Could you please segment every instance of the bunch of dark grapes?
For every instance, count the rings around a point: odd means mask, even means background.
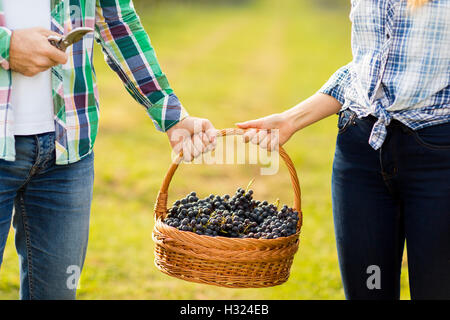
[[[168,225],[183,231],[192,232],[200,235],[219,236],[238,238],[275,239],[281,237],[287,237],[296,233],[299,217],[298,212],[285,205],[279,211],[277,205],[262,201],[253,200],[253,190],[246,191],[239,188],[233,196],[228,195],[220,196],[211,194],[210,196],[203,199],[199,199],[196,193],[192,192],[182,199],[175,201],[169,210],[164,222]]]

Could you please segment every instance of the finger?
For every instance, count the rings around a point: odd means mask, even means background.
[[[270,134],[265,133],[267,134],[264,136],[263,137],[259,142],[259,146],[263,149],[268,149],[268,145],[270,144]]]
[[[203,132],[205,132],[210,142],[214,142],[216,139],[217,135],[217,131],[213,125],[209,120],[204,120],[202,126]]]
[[[48,57],[42,56],[43,57],[36,58],[36,62],[35,63],[38,68],[46,70],[54,66],[54,64],[53,60],[49,59]]]
[[[277,151],[279,148],[279,135],[277,134],[271,134],[271,138],[269,148],[270,151]]]
[[[243,139],[245,143],[246,141],[246,143],[252,140],[252,139],[257,133],[257,129],[251,129],[247,130],[243,135]]]
[[[203,145],[203,149],[202,152],[207,152],[212,150],[213,144],[214,143],[211,143],[209,138],[207,134],[205,133],[201,133],[200,136],[202,140]]]
[[[217,136],[219,131],[213,127],[214,128],[209,129],[205,131],[206,136],[210,143],[213,143],[215,146],[217,142]]]
[[[256,135],[251,139],[251,143],[256,144],[258,144],[267,136],[268,132],[267,130],[259,130]]]
[[[47,38],[50,36],[55,36],[61,38],[63,37],[63,35],[59,33],[52,31],[52,30],[40,27],[37,27],[36,30],[38,33]]]
[[[179,154],[182,152],[184,152],[183,147],[183,141],[181,141],[183,140],[179,141],[174,144],[173,143],[172,149],[174,153],[178,155]]]
[[[44,28],[38,28],[38,33],[42,35],[44,39],[42,40],[44,41],[43,48],[44,54],[47,58],[51,59],[54,63],[54,65],[61,64],[66,64],[68,60],[68,56],[66,53],[55,47],[48,41],[48,37],[50,36],[54,36],[58,38],[62,38],[64,36],[60,34]]]
[[[194,160],[196,158],[202,153],[201,150],[203,144],[201,140],[198,135],[195,135],[190,138],[185,140],[183,144],[183,157],[185,161],[190,162]]]
[[[192,138],[192,140],[194,144],[195,149],[201,152],[202,154],[206,149],[207,145],[204,144],[202,137],[203,133],[201,133],[194,135]]]
[[[22,72],[21,72],[24,76],[29,77],[33,77],[39,74],[48,70],[50,68],[35,67],[33,68],[29,68],[26,70]]]
[[[201,140],[198,135],[194,135],[191,140],[192,147],[191,151],[192,150],[191,154],[193,158],[194,159],[198,157],[202,152],[202,148],[203,142],[202,144]]]
[[[206,134],[204,134],[204,144],[206,139],[207,145],[206,153],[207,152],[214,151],[216,149],[217,145],[217,138],[216,134],[217,134],[217,130],[215,130],[216,132],[214,135],[214,138],[212,142],[211,141],[211,137]]]
[[[207,147],[207,152],[214,151],[216,149],[217,145],[217,143],[210,143]]]
[[[179,129],[176,129],[168,131],[168,137],[173,150],[178,154],[182,151],[183,151],[183,144],[185,140],[190,139],[190,134],[187,130]]]
[[[193,151],[194,147],[191,139],[187,139],[183,141],[183,160],[187,162],[191,162],[193,159]]]
[[[263,124],[263,123],[262,119],[255,119],[257,120],[252,120],[240,123],[236,123],[237,126],[242,129],[257,128],[262,128]]]
[[[193,135],[200,133],[205,131],[206,122],[208,122],[208,120],[198,118],[194,118],[192,122],[192,131]]]
[[[56,63],[56,65],[60,64],[63,65],[67,63],[68,59],[68,55],[64,52],[56,48],[49,43],[48,44],[48,45],[45,52],[45,55],[50,59]]]

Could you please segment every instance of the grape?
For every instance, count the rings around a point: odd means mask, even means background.
[[[184,198],[175,201],[169,210],[167,216],[164,221],[168,226],[176,228],[182,231],[193,232],[199,235],[244,238],[267,239],[275,239],[292,235],[297,232],[297,226],[299,219],[299,213],[285,204],[279,211],[276,205],[272,204],[265,200],[262,201],[253,199],[253,190],[246,191],[242,188],[238,188],[234,195],[226,194],[222,196],[212,194],[203,199],[199,199],[196,192],[192,191]]]

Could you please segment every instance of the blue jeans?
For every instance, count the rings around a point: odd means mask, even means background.
[[[376,151],[368,143],[371,130],[376,119],[371,116],[358,120],[352,110],[341,112],[339,119],[339,131],[333,168],[332,186],[333,213],[339,262],[346,299],[400,299],[400,278],[403,250],[406,242],[411,299],[450,299],[450,123],[433,126],[414,131],[395,120],[388,126],[388,136],[381,149]]]
[[[16,136],[16,162],[0,161],[0,267],[11,221],[15,230],[15,243],[20,263],[20,299],[75,299],[77,282],[83,266],[88,240],[89,221],[94,179],[94,155],[90,155],[78,162],[63,166],[55,165],[55,139],[54,132],[30,136]]]

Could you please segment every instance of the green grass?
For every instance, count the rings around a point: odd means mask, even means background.
[[[336,117],[331,117],[298,133],[285,147],[297,167],[301,183],[304,217],[300,248],[293,265],[290,280],[281,286],[263,289],[228,289],[185,282],[164,275],[154,267],[152,233],[154,200],[170,161],[170,150],[165,135],[156,131],[142,108],[129,97],[119,80],[107,67],[97,48],[96,63],[101,99],[101,127],[96,146],[96,176],[89,247],[79,292],[78,299],[344,299],[337,259],[332,220],[330,186],[331,169],[336,132]],[[161,64],[177,94],[191,115],[209,118],[217,128],[233,127],[236,122],[280,112],[316,92],[334,71],[351,60],[350,31],[347,8],[334,7],[325,9],[324,2],[284,0],[280,1],[256,1],[250,6],[192,6],[169,4],[142,11],[140,15],[150,34]],[[254,188],[257,198],[271,200],[279,197],[283,203],[291,203],[291,188],[287,170],[283,167],[277,176],[258,176],[258,166],[216,166],[184,165],[177,172],[170,188],[171,201],[194,189],[201,195],[230,193],[256,176]],[[0,278],[0,299],[17,299],[19,286],[18,263],[11,232],[5,252]],[[409,299],[406,266],[402,276],[402,298]]]

